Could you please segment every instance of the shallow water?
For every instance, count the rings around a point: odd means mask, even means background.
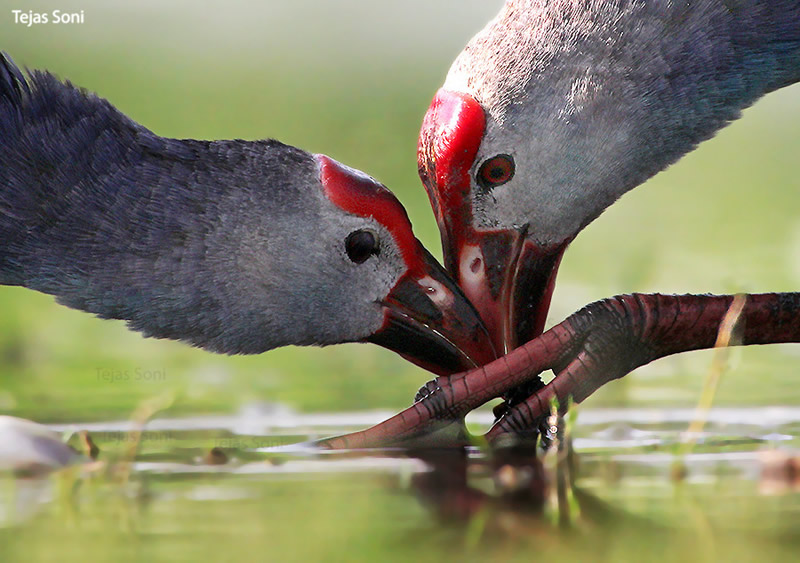
[[[512,560],[551,555],[586,560],[677,559],[744,560],[754,556],[789,559],[800,544],[799,408],[713,409],[691,452],[681,451],[693,409],[585,409],[569,424],[574,454],[552,452],[534,458],[529,450],[488,454],[477,447],[461,450],[318,451],[307,442],[381,421],[389,412],[368,412],[303,415],[278,407],[250,407],[237,415],[149,420],[132,464],[125,465],[125,456],[134,440],[130,421],[50,425],[57,432],[87,429],[101,450],[99,464],[69,469],[44,478],[5,478],[0,481],[0,536],[4,562],[78,557],[89,560],[123,559],[319,560],[432,559],[455,556]],[[469,428],[477,433],[492,421],[488,411],[470,415]],[[222,465],[209,464],[208,451],[225,452]],[[651,553],[666,538],[671,543],[667,551]]]
[[[800,403],[800,387],[796,383],[797,346],[751,347],[737,352],[714,403],[738,408],[715,409],[697,447],[684,456],[679,445],[693,409],[582,409],[573,430],[578,466],[564,530],[557,524],[564,513],[557,500],[557,463],[551,453],[541,467],[550,484],[543,507],[537,501],[537,465],[528,459],[488,459],[478,449],[431,459],[430,452],[354,453],[322,453],[287,445],[377,423],[392,412],[301,415],[281,407],[254,406],[235,416],[151,420],[129,473],[120,463],[133,443],[125,417],[150,397],[172,392],[187,397],[169,413],[228,412],[252,397],[266,397],[318,412],[386,405],[399,410],[427,377],[399,358],[370,347],[352,345],[325,349],[285,348],[257,357],[220,358],[179,344],[140,338],[118,322],[102,321],[55,304],[50,297],[8,286],[0,291],[0,412],[40,420],[75,421],[93,433],[107,466],[39,479],[0,479],[0,561],[35,561],[494,560],[666,561],[796,559],[798,519],[792,460],[797,455],[798,409],[748,408],[742,404]],[[0,18],[4,49],[22,65],[49,69],[95,91],[158,134],[183,138],[275,138],[325,152],[372,174],[398,193],[422,242],[437,254],[440,236],[413,162],[420,120],[456,52],[497,10],[502,0],[460,2],[456,18],[450,2],[375,3],[356,0],[340,3],[255,2],[227,11],[181,2],[119,3],[65,0],[60,9],[87,10],[85,26],[19,26],[9,17]],[[773,93],[689,157],[622,198],[576,239],[562,262],[549,325],[593,300],[630,291],[680,293],[796,290],[800,279],[800,178],[797,168],[800,85]],[[709,358],[703,352],[664,359],[600,390],[590,401],[593,405],[688,405],[696,402]],[[217,446],[233,461],[213,467],[200,460]],[[107,374],[139,371],[159,377],[108,381]],[[491,420],[484,413],[473,419],[476,431]],[[527,485],[531,494],[508,494]]]

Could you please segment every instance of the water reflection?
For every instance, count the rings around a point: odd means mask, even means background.
[[[546,498],[547,482],[544,469],[533,445],[501,449],[486,457],[476,450],[468,448],[450,448],[411,450],[407,454],[428,463],[429,470],[414,476],[412,483],[415,494],[443,520],[466,521],[485,510],[509,510],[535,514],[541,513]]]
[[[59,501],[53,487],[66,489],[65,502],[79,506],[91,498],[105,498],[98,490],[118,491],[110,496],[147,500],[147,504],[167,511],[176,501],[236,503],[253,501],[261,487],[276,485],[302,495],[328,481],[349,482],[355,487],[380,485],[381,490],[417,501],[439,522],[460,524],[474,537],[551,528],[558,523],[565,527],[584,526],[638,514],[673,526],[699,511],[708,519],[735,527],[744,525],[754,515],[789,534],[800,528],[800,441],[800,409],[721,409],[714,411],[693,452],[677,453],[693,410],[648,411],[641,409],[618,409],[613,412],[582,410],[568,437],[558,432],[553,438],[556,446],[545,455],[533,444],[518,444],[491,451],[478,447],[398,449],[338,452],[320,450],[310,445],[312,439],[356,429],[380,420],[384,413],[291,415],[293,426],[279,425],[270,411],[248,411],[245,416],[151,419],[139,436],[138,448],[132,450],[128,432],[136,426],[122,422],[48,426],[51,433],[88,429],[89,436],[74,433],[75,446],[97,444],[100,460],[93,466],[81,466],[66,477],[0,480],[0,520],[2,526],[21,525]],[[478,435],[491,420],[491,412],[471,417],[470,428]],[[784,499],[778,504],[763,504],[763,494]],[[679,501],[690,489],[698,505]],[[135,450],[132,460],[124,457]]]

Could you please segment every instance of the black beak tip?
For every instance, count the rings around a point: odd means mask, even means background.
[[[413,322],[395,321],[390,320],[385,326],[365,340],[393,351],[415,364],[437,375],[448,375],[469,369],[474,367],[457,347],[445,340],[435,337],[434,333],[424,327]]]

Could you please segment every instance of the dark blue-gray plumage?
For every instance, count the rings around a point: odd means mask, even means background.
[[[5,57],[0,60],[0,283],[23,286],[56,296],[60,303],[107,318],[126,319],[130,327],[153,337],[177,339],[223,353],[258,353],[284,344],[319,345],[372,339],[436,370],[450,371],[475,364],[469,354],[484,354],[485,333],[471,306],[414,237],[404,210],[388,191],[372,179],[320,155],[313,155],[275,141],[206,141],[165,139],[127,118],[106,101],[43,72],[33,72],[27,78]],[[371,246],[363,256],[351,257],[350,235],[361,232]],[[450,336],[450,344],[430,327]],[[352,208],[343,208],[338,200],[350,202]],[[409,331],[419,340],[414,347]]]

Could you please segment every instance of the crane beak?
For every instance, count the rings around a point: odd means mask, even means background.
[[[447,270],[457,279],[460,286],[479,312],[492,337],[494,347],[502,355],[542,333],[550,301],[557,269],[567,243],[552,248],[541,248],[526,238],[527,226],[517,229],[478,230],[474,228],[471,189],[471,170],[476,160],[486,127],[486,114],[478,101],[468,94],[441,89],[437,92],[423,121],[418,148],[418,160],[420,177],[428,193],[441,232]]]
[[[473,232],[467,237],[458,237],[459,247],[449,249],[446,263],[456,274],[462,289],[479,312],[492,337],[494,347],[500,354],[505,354],[541,334],[543,330],[553,291],[556,274],[567,243],[553,249],[542,249],[526,238],[527,225],[517,230],[503,230],[483,232]]]
[[[417,241],[423,267],[417,271],[405,273],[389,294],[380,304],[384,308],[385,320],[380,330],[366,340],[393,350],[412,362],[439,375],[451,374],[481,366],[497,358],[489,333],[476,310],[464,294],[433,256]]]

